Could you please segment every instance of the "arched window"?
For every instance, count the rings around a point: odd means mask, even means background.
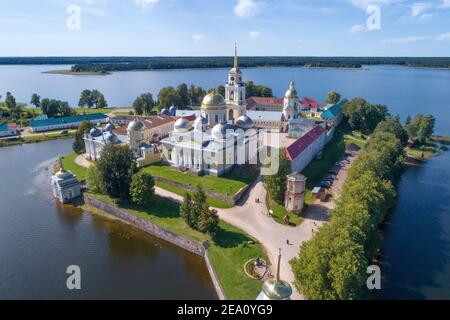
[[[234,119],[233,110],[229,110],[229,120],[232,121]]]
[[[215,123],[216,125],[219,121],[219,116],[217,115],[215,115]]]

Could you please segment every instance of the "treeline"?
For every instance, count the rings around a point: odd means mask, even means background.
[[[389,209],[394,206],[396,194],[394,184],[402,173],[405,156],[404,146],[393,132],[384,130],[387,126],[381,122],[366,146],[352,166],[339,198],[333,211],[330,222],[322,227],[313,239],[303,245],[298,258],[292,259],[291,264],[295,275],[297,288],[309,299],[343,300],[352,299],[364,299],[370,295],[366,283],[368,277],[367,269],[376,255],[382,239],[379,226],[383,221]],[[402,128],[401,124],[397,122],[395,128]]]
[[[72,71],[96,71],[100,72],[134,70],[144,70],[186,68],[219,68],[230,67],[232,63],[231,57],[0,57],[0,65],[23,64],[48,64],[54,65],[71,64],[75,65]],[[359,68],[363,65],[398,65],[415,67],[450,68],[450,57],[269,57],[259,57],[240,57],[240,67],[247,67],[301,66],[312,67],[332,67]]]
[[[397,58],[391,57],[241,57],[239,63],[241,67],[322,67],[345,68],[360,68],[364,65],[395,65],[415,67],[450,68],[450,58],[411,58],[401,57]],[[72,71],[77,72],[107,72],[118,71],[141,70],[180,69],[223,68],[227,68],[231,66],[232,62],[229,57],[155,57],[151,58],[137,58],[126,60],[110,62],[103,62],[77,63],[72,67]]]

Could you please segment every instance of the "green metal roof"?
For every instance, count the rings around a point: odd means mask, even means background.
[[[75,123],[86,121],[91,121],[100,120],[108,118],[108,116],[104,114],[98,113],[94,113],[96,114],[90,114],[73,116],[65,117],[50,118],[45,120],[36,120],[31,122],[31,128],[50,126],[66,124]]]
[[[329,107],[326,111],[322,113],[322,118],[337,118],[341,113],[343,109],[344,105],[343,101]]]

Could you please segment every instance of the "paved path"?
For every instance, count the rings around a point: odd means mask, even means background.
[[[83,167],[88,168],[93,164],[87,160],[85,156],[86,155],[80,155],[75,159],[75,163]]]
[[[243,230],[256,239],[262,244],[266,251],[273,267],[276,265],[279,249],[282,248],[281,277],[290,283],[294,290],[293,299],[304,299],[296,290],[293,284],[294,280],[294,276],[289,263],[290,260],[298,255],[302,243],[312,238],[313,234],[313,230],[316,230],[326,221],[328,208],[319,204],[310,207],[303,222],[299,226],[295,227],[284,226],[275,222],[273,218],[268,215],[268,210],[265,204],[266,192],[261,178],[253,185],[249,193],[247,193],[238,205],[230,209],[217,209],[219,215],[222,220]],[[176,201],[182,201],[182,197],[160,188],[156,188],[156,193],[161,196],[169,198]],[[262,203],[256,203],[256,199],[261,199]],[[289,239],[290,245],[286,244]]]

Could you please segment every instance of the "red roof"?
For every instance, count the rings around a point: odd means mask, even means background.
[[[306,134],[300,138],[286,149],[286,155],[287,159],[291,161],[298,157],[302,153],[321,136],[327,131],[317,124],[315,127]]]
[[[11,130],[17,130],[17,124],[15,123],[8,123],[8,128]]]
[[[301,102],[302,105],[307,106],[311,108],[317,108],[318,106],[317,100],[316,102],[315,100],[310,98],[304,97],[304,98]]]
[[[283,99],[281,99],[270,97],[251,97],[247,99],[247,105],[248,103],[247,109],[249,110],[253,109],[256,105],[275,106],[282,108],[283,106]]]
[[[144,123],[146,130],[156,128],[163,125],[172,122],[174,122],[179,118],[166,115],[159,115],[157,116],[153,116],[139,117],[139,121],[140,120]],[[125,125],[119,127],[112,131],[116,134],[121,135],[127,135],[127,126]]]

